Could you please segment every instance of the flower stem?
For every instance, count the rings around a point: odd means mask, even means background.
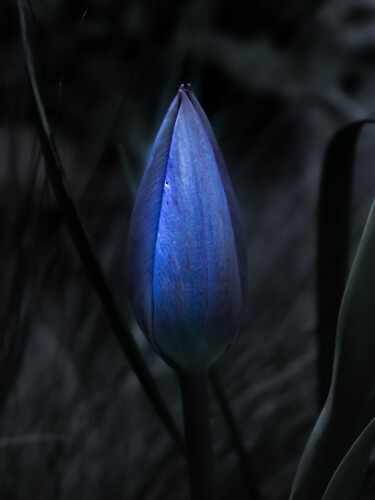
[[[209,412],[207,380],[206,375],[194,375],[183,372],[178,373],[182,397],[185,428],[186,445],[189,469],[189,478],[190,484],[191,500],[215,500],[214,469],[214,463]]]
[[[222,413],[232,441],[233,446],[237,454],[242,475],[245,486],[246,486],[247,496],[249,500],[262,500],[262,498],[256,474],[254,472],[250,457],[245,448],[243,442],[242,437],[230,405],[220,383],[217,373],[212,368],[209,375],[209,379],[215,396],[221,409]]]

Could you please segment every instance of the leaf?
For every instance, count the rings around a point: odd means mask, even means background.
[[[292,489],[291,500],[320,500],[330,480],[339,464],[364,427],[374,415],[374,392],[375,370],[374,356],[375,348],[375,203],[373,205],[361,239],[341,305],[338,324],[333,377],[329,395],[326,403],[311,435],[301,460]]]
[[[359,497],[361,487],[369,458],[375,439],[375,417],[366,427],[345,456],[332,478],[324,495],[322,500],[353,500]]]
[[[350,213],[353,169],[355,161],[355,151],[358,138],[363,126],[370,123],[375,123],[375,120],[361,120],[347,125],[334,134],[327,147],[324,158],[320,186],[318,207],[317,290],[318,326],[317,332],[318,336],[319,393],[321,406],[325,403],[331,381],[335,341],[335,333],[340,306],[346,283],[349,251]]]
[[[59,155],[52,138],[51,132],[36,78],[33,58],[27,35],[26,21],[22,5],[22,0],[18,0],[18,6],[23,46],[28,75],[31,86],[35,109],[38,134],[46,164],[46,169],[64,219],[82,263],[85,268],[91,283],[101,301],[110,324],[124,354],[159,416],[178,448],[184,450],[183,441],[172,417],[162,398],[154,380],[133,338],[124,321],[112,294],[102,268],[91,245],[73,200],[70,195]]]

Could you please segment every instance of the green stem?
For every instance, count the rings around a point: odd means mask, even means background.
[[[212,444],[208,397],[207,378],[205,374],[201,375],[194,375],[183,372],[178,373],[182,397],[185,428],[186,445],[189,469],[189,478],[190,484],[191,500],[215,500],[214,471],[214,461]]]
[[[259,485],[249,456],[243,444],[243,440],[233,413],[229,403],[219,381],[218,377],[215,371],[212,368],[209,375],[209,378],[212,388],[220,407],[232,441],[233,446],[237,454],[242,475],[245,486],[246,486],[247,496],[249,500],[262,500]]]

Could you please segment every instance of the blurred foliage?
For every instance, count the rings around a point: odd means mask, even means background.
[[[335,346],[335,333],[341,303],[347,279],[348,267],[352,188],[356,156],[356,147],[362,128],[368,124],[375,124],[374,120],[367,119],[353,122],[338,130],[329,141],[324,155],[319,192],[318,209],[317,260],[317,303],[318,325],[318,372],[320,404],[323,405],[327,397],[331,381]]]
[[[342,500],[351,500],[354,498],[358,498],[363,480],[367,464],[375,438],[375,421],[373,418],[359,436],[349,450],[339,465],[331,479],[323,496],[323,500],[334,500],[338,498]]]
[[[312,500],[322,498],[331,478],[354,442],[373,418],[375,413],[374,388],[375,370],[373,360],[373,354],[375,347],[375,289],[375,268],[374,264],[375,244],[375,206],[373,203],[356,255],[343,297],[338,320],[334,367],[331,387],[326,402],[309,440],[300,463],[292,491],[291,499]],[[352,452],[357,455],[356,465],[352,467],[350,478],[352,495],[348,498],[357,499],[361,477],[375,437],[370,425],[368,438],[363,440],[357,451]],[[343,494],[339,495],[331,492],[331,498],[343,499]],[[347,476],[351,467],[342,465],[347,471]],[[352,134],[358,133],[352,127]]]
[[[138,183],[159,124],[180,83],[190,81],[211,121],[225,157],[241,207],[249,243],[249,302],[241,336],[217,367],[233,412],[240,424],[245,449],[257,458],[254,464],[265,499],[286,500],[302,452],[317,415],[315,312],[316,205],[324,147],[334,130],[345,123],[368,116],[375,110],[374,64],[375,3],[371,0],[285,1],[282,6],[275,0],[260,2],[196,0],[190,2],[102,0],[32,0],[28,18],[39,83],[70,188],[121,309],[180,428],[182,424],[179,391],[173,374],[151,351],[128,313],[124,265],[125,244],[134,188],[128,181],[130,172]],[[31,492],[38,491],[38,500],[67,499],[186,500],[187,480],[184,460],[177,453],[121,353],[72,245],[46,177],[35,132],[35,118],[22,55],[16,7],[12,0],[3,0],[0,21],[0,150],[2,161],[0,172],[0,253],[2,264],[0,294],[1,353],[0,396],[0,498],[29,500]],[[374,194],[375,180],[372,172],[373,140],[370,126],[358,143],[358,168],[354,174],[349,257],[351,261]],[[212,398],[214,440],[221,498],[246,498],[237,462],[217,404]],[[374,493],[374,481],[369,475],[362,497],[370,499]]]

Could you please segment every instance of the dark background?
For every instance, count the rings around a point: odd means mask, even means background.
[[[333,132],[346,123],[369,116],[375,111],[375,2],[371,0],[286,1],[192,0],[188,2],[124,0],[33,0],[24,2],[40,87],[73,198],[110,283],[111,289],[181,430],[182,418],[178,386],[174,373],[151,350],[129,311],[125,278],[125,243],[134,194],[162,119],[180,84],[189,82],[210,119],[227,162],[242,213],[248,242],[249,270],[249,296],[241,337],[217,364],[219,378],[232,407],[266,500],[286,500],[302,451],[317,416],[315,281],[316,277],[316,205],[324,149]],[[61,216],[41,159],[31,96],[25,69],[15,1],[2,0],[0,11],[0,443],[0,499],[78,500],[184,500],[188,498],[186,464],[176,450],[121,352],[97,298],[90,285]],[[375,192],[373,130],[364,131],[358,145],[352,211],[352,257]],[[220,499],[247,499],[237,460],[215,397],[210,398]],[[365,498],[374,498],[370,473]]]

